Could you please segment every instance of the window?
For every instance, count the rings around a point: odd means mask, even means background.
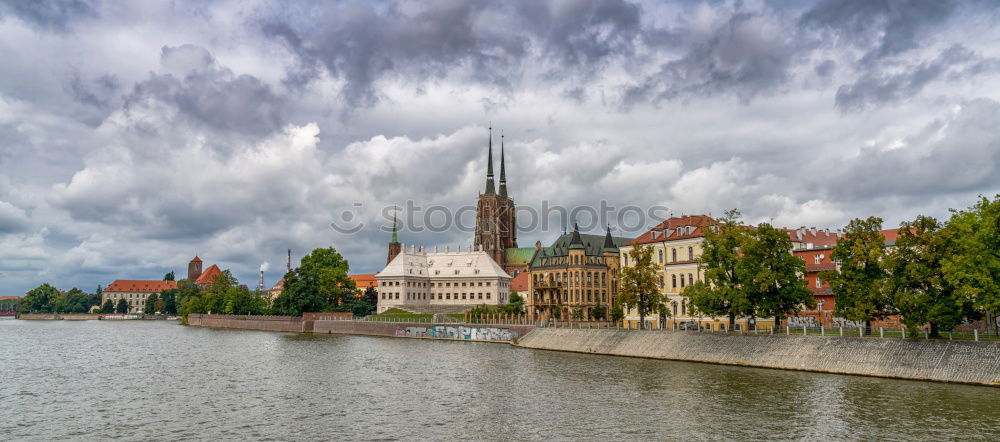
[[[660,286],[661,290],[664,286],[664,280],[662,276],[662,275],[658,277],[659,288]]]
[[[664,254],[662,249],[658,251],[659,264],[664,262]]]
[[[677,251],[675,247],[673,250],[672,248],[672,261],[675,262],[677,261]]]
[[[814,258],[814,264],[820,264],[821,259],[821,255],[815,255]]]
[[[675,274],[676,275],[671,275],[672,283],[672,288],[677,288],[677,275]]]
[[[690,246],[688,248],[688,260],[694,260],[693,252],[693,248],[694,247]]]
[[[491,294],[487,292],[486,295],[486,299],[489,300],[491,296]]]
[[[817,275],[815,283],[815,287],[817,288],[821,288],[822,287],[822,283],[820,277]]]
[[[681,313],[682,315],[686,314],[686,300],[682,300],[681,307]]]
[[[688,276],[688,286],[693,285],[693,274],[689,273]]]
[[[628,266],[628,256],[627,253],[624,257],[624,266]]]
[[[670,304],[672,304],[672,311],[674,315],[677,315],[678,311],[678,306],[676,301],[674,301]]]
[[[684,280],[683,274],[682,276],[681,274],[680,281],[680,287],[683,288],[685,287]]]

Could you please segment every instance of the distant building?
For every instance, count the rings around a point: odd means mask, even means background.
[[[525,310],[530,315],[536,315],[543,320],[553,317],[553,310],[559,310],[560,320],[567,321],[571,319],[574,310],[580,310],[585,321],[593,319],[593,309],[601,305],[605,311],[604,317],[608,318],[618,294],[620,247],[631,241],[627,238],[612,237],[609,228],[605,236],[581,234],[575,225],[574,231],[560,236],[551,246],[543,247],[538,242],[529,267],[529,289],[525,296]]]
[[[422,247],[418,249],[412,245],[408,251],[404,245],[400,253],[381,271],[375,275],[378,294],[377,313],[396,307],[421,311],[462,312],[480,304],[497,305],[508,303],[509,298],[509,286],[512,278],[483,250],[463,250],[446,248],[444,252],[426,252]]]
[[[216,265],[214,264],[209,267],[194,280],[194,284],[198,285],[201,288],[205,288],[209,286],[215,282],[216,277],[223,275],[222,270]]]
[[[0,296],[0,315],[7,316],[14,315],[20,302],[21,297],[17,296]]]
[[[811,228],[801,227],[797,229],[788,231],[793,242],[793,254],[803,260],[805,267],[804,277],[807,286],[817,301],[814,311],[825,312],[834,310],[835,304],[835,297],[829,285],[824,282],[820,276],[821,272],[833,270],[837,268],[831,257],[832,250],[838,239],[842,237],[841,233],[828,230],[817,230],[815,227]]]
[[[143,313],[146,301],[151,294],[158,294],[166,290],[174,289],[178,286],[176,281],[154,280],[116,280],[105,288],[102,294],[102,305],[110,299],[116,306],[120,299],[125,299],[129,306],[129,313]]]
[[[376,288],[377,284],[376,278],[376,274],[354,274],[352,275],[348,275],[348,278],[352,280],[355,284],[358,295],[366,293],[364,292],[369,288]]]

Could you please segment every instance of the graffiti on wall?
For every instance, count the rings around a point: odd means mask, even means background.
[[[832,320],[833,326],[837,328],[847,328],[856,329],[861,327],[864,323],[857,321],[853,321],[843,318],[838,317],[834,317]]]
[[[460,339],[478,341],[510,341],[518,337],[517,333],[506,328],[490,327],[443,326],[424,327],[414,326],[409,327],[397,327],[395,334],[398,337],[422,337],[446,339]]]
[[[814,317],[810,316],[804,316],[802,317],[797,316],[793,317],[787,317],[787,326],[795,328],[796,327],[819,327],[819,323],[817,323]]]

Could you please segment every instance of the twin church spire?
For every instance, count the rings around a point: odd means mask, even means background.
[[[490,125],[489,130],[488,156],[487,179],[485,193],[487,195],[492,195],[496,193],[494,182],[492,147],[492,128]],[[499,195],[502,197],[507,197],[507,189],[505,171],[504,138],[504,136],[501,131],[501,159],[499,183]]]

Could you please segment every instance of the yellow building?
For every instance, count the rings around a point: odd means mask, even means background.
[[[547,320],[558,315],[561,321],[572,321],[574,312],[579,312],[580,320],[587,321],[596,319],[594,313],[598,307],[604,310],[603,318],[608,318],[617,295],[620,245],[626,244],[630,239],[612,237],[609,230],[605,236],[580,234],[575,225],[574,231],[561,235],[550,247],[542,247],[540,243],[536,243],[536,249],[529,266],[529,286],[525,301],[526,313],[538,320]]]
[[[638,237],[621,249],[622,267],[633,265],[628,254],[637,246],[653,247],[653,263],[658,267],[657,276],[660,292],[665,295],[670,316],[661,319],[655,312],[645,318],[647,327],[676,329],[695,328],[706,330],[725,330],[728,326],[728,318],[712,318],[693,314],[690,307],[690,300],[683,293],[685,288],[704,278],[698,263],[702,250],[702,244],[705,238],[701,228],[716,223],[714,219],[704,215],[692,215],[680,217],[671,217]],[[634,328],[638,327],[640,319],[636,309],[630,309],[625,312],[625,325]],[[747,318],[738,318],[736,324],[739,329],[746,329]],[[769,326],[773,321],[757,319],[757,327]]]

